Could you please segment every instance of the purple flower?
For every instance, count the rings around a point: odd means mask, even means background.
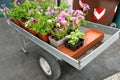
[[[52,10],[51,12],[54,17],[55,14],[55,10]]]
[[[32,19],[31,17],[30,22],[36,22],[36,21],[33,17]]]
[[[47,12],[44,14],[49,15],[51,14],[51,12]]]
[[[3,10],[4,12],[5,10],[5,12],[9,10],[9,8],[8,7],[4,7]]]
[[[5,4],[1,4],[1,7],[5,8],[3,7],[7,6]]]
[[[88,4],[84,4],[83,7],[83,11],[89,10],[90,8]]]
[[[0,9],[0,12],[6,12],[10,9],[4,5],[6,4],[1,4],[2,9]]]

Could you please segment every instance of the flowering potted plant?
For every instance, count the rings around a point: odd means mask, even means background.
[[[51,31],[52,34],[49,38],[51,45],[55,46],[56,47],[64,43],[65,37],[66,35],[70,34],[70,32],[77,30],[75,29],[80,29],[80,25],[86,25],[87,21],[85,19],[85,13],[84,15],[83,11],[79,10],[70,10],[66,9],[62,11],[61,11],[56,20],[56,24],[57,23],[55,28]]]
[[[34,25],[34,29],[38,32],[38,37],[46,42],[50,43],[49,42],[48,37],[50,35],[50,31],[51,31],[53,27],[54,29],[55,22],[54,18],[52,18],[48,16],[44,16],[40,17],[43,18],[39,21],[41,22],[39,22]]]
[[[64,43],[67,48],[69,48],[74,51],[79,48],[79,47],[83,45],[84,38],[83,40],[84,36],[84,33],[80,32],[80,30],[76,29],[78,30],[74,30],[76,31],[70,33],[70,35],[67,35],[66,38],[67,38]]]
[[[65,39],[66,34],[67,35],[69,23],[68,23],[66,19],[65,21],[65,17],[64,14],[65,16],[64,12],[66,11],[62,10],[64,11],[61,11],[56,20],[56,24],[54,29],[51,30],[51,36],[49,38],[51,46],[52,45],[55,47],[57,47],[62,44],[63,44],[63,43]]]
[[[51,36],[49,36],[49,38],[50,44],[54,46],[55,47],[59,46],[59,45],[63,44],[63,43],[65,39],[65,37],[67,34],[68,27],[67,26],[63,26],[61,27],[60,28],[59,23],[57,23],[55,28],[51,30]]]

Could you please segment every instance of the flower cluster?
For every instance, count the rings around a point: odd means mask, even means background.
[[[25,26],[32,29],[38,33],[46,34],[51,32],[51,33],[57,40],[61,39],[67,35],[72,31],[75,31],[76,29],[80,29],[81,24],[82,25],[85,25],[86,23],[85,17],[87,13],[88,9],[90,9],[88,4],[84,4],[83,7],[83,11],[79,10],[75,10],[65,9],[68,7],[64,4],[62,3],[58,8],[54,3],[53,5],[54,0],[31,0],[33,1],[28,0],[24,0],[24,3],[23,0],[14,0],[13,4],[11,9],[9,9],[3,5],[2,4],[2,9],[0,9],[0,12],[7,12],[7,15],[12,19],[16,19],[16,20],[25,22]]]
[[[0,12],[3,13],[8,11],[9,10],[8,6],[7,8],[5,4],[1,4],[2,9],[1,7],[0,10]]]

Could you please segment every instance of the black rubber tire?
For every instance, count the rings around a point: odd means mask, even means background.
[[[117,28],[116,22],[115,24],[114,22],[110,24],[110,27]]]
[[[60,77],[61,73],[61,69],[59,64],[55,58],[56,57],[54,57],[50,54],[46,52],[44,53],[40,53],[38,57],[38,63],[40,67],[40,68],[48,80],[56,80]],[[44,58],[48,63],[51,68],[52,72],[52,74],[51,75],[47,75],[42,68],[39,61],[40,58]]]

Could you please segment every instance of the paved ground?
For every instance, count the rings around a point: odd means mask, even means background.
[[[29,54],[28,56],[24,55],[24,54],[21,50],[17,39],[15,34],[14,33],[13,29],[8,26],[6,22],[2,19],[0,19],[0,80],[47,80],[44,76],[40,69],[39,68],[37,64],[37,62],[36,58],[39,53],[43,51],[45,51],[41,49],[41,48],[36,45],[32,43],[31,42],[27,48]],[[60,79],[58,80],[101,80],[105,78],[118,72],[120,72],[120,40],[118,40],[111,46],[110,47],[110,48],[105,51],[94,60],[88,65],[80,71],[63,62],[61,65],[62,69],[62,74]]]

